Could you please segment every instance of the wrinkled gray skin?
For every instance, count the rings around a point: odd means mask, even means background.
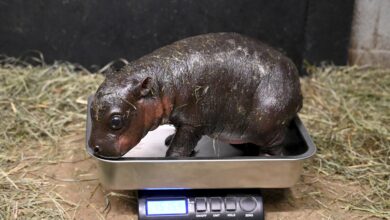
[[[302,100],[298,72],[292,61],[279,52],[257,40],[233,33],[214,33],[187,38],[161,48],[131,63],[118,72],[108,75],[95,96],[91,110],[92,120],[92,133],[89,144],[96,155],[104,157],[120,157],[137,144],[148,132],[165,123],[172,123],[176,128],[176,134],[168,140],[169,146],[166,157],[188,157],[203,134],[232,144],[251,143],[258,145],[263,151],[270,155],[277,155],[282,153],[281,144],[284,138],[286,127],[302,106]],[[119,128],[112,121],[113,115],[118,115],[121,121]]]

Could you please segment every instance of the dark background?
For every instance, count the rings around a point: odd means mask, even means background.
[[[50,63],[54,60],[65,60],[79,63],[90,69],[95,69],[119,58],[133,60],[162,46],[186,37],[209,32],[236,32],[255,37],[281,50],[288,56],[300,67],[305,59],[313,65],[325,61],[340,65],[347,63],[347,53],[354,1],[350,0],[197,0],[77,0],[40,0],[28,1],[18,0],[8,1],[0,0],[0,53],[9,56],[22,56],[30,50],[38,50],[45,56],[45,60]]]

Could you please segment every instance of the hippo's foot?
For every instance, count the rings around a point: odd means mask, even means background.
[[[272,133],[273,134],[266,135],[267,138],[263,140],[259,140],[256,144],[260,147],[259,150],[259,156],[282,156],[285,154],[284,151],[285,150],[284,146],[285,146],[284,142],[286,134],[286,130],[283,128],[284,129],[277,130]]]
[[[195,157],[198,152],[197,150],[194,150],[190,153],[190,157]]]
[[[196,155],[197,151],[194,150],[189,154],[181,152],[168,152],[166,153],[166,157],[194,157]]]
[[[169,148],[165,155],[167,157],[193,157],[195,156],[197,152],[194,150],[190,151],[189,153],[186,151],[180,151],[182,150],[176,151],[170,151]]]
[[[187,153],[179,152],[171,152],[167,151],[166,156],[167,157],[187,157],[190,155],[185,154]]]
[[[165,144],[167,147],[171,144],[172,140],[175,135],[176,134],[172,134],[168,136],[165,140]]]
[[[259,152],[259,156],[283,156],[284,154],[284,149],[283,145],[275,145],[277,146],[267,147],[261,147]]]

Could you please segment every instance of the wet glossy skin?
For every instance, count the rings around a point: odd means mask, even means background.
[[[92,133],[89,144],[98,156],[115,157],[123,155],[138,143],[147,132],[164,123],[172,123],[176,128],[176,133],[169,145],[167,156],[178,157],[185,157],[190,155],[202,135],[207,135],[233,144],[242,143],[254,143],[271,155],[281,153],[280,145],[283,140],[286,126],[302,106],[302,98],[297,70],[291,60],[272,48],[254,39],[237,34],[227,33],[201,35],[185,39],[159,49],[131,63],[120,71],[109,75],[97,91],[91,110],[92,120]]]

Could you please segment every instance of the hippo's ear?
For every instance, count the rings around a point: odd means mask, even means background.
[[[139,95],[140,97],[144,97],[148,95],[151,91],[152,87],[152,79],[151,77],[147,77],[143,79],[138,83],[137,88],[138,92],[139,90]]]

